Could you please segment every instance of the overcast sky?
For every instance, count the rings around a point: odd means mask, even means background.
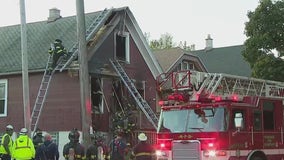
[[[150,39],[158,39],[162,34],[167,33],[171,34],[174,38],[174,42],[187,41],[187,44],[195,44],[196,49],[203,49],[205,45],[205,39],[209,33],[213,39],[213,47],[219,47],[241,45],[245,41],[246,37],[244,34],[244,23],[248,21],[247,14],[248,11],[254,11],[259,4],[258,0],[84,0],[85,8],[86,13],[98,11],[107,8],[128,6],[134,15],[143,33],[145,32],[150,33]],[[44,21],[47,19],[49,12],[49,8],[59,8],[63,17],[76,15],[76,0],[25,0],[26,14],[26,19],[27,23],[38,21]],[[20,0],[1,0],[0,5],[0,26],[6,26],[20,24]]]

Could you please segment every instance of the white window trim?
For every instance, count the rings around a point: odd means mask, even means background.
[[[4,114],[0,113],[0,117],[6,117],[7,115],[7,103],[8,99],[7,101],[8,91],[8,83],[7,79],[2,79],[1,81],[0,79],[0,83],[4,83],[5,85],[5,95],[4,96],[5,100],[4,109],[4,113],[2,113]]]
[[[116,35],[119,34],[124,37],[126,37],[125,46],[126,44],[125,49],[126,50],[125,53],[126,51],[125,55],[126,53],[125,57],[126,59],[124,60],[128,63],[130,63],[130,51],[129,46],[130,48],[129,42],[130,44],[129,38],[129,34],[128,32],[124,32],[116,31],[114,35],[115,44],[114,51],[116,57]]]
[[[194,63],[187,61],[182,61],[180,66],[180,70],[195,70]],[[185,66],[187,67],[184,67]]]

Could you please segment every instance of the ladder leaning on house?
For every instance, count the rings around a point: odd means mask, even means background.
[[[50,82],[55,71],[55,69],[49,74],[48,75],[49,69],[48,71],[49,66],[51,66],[53,61],[52,58],[51,54],[48,59],[48,61],[45,70],[44,75],[41,82],[37,97],[36,98],[35,105],[34,105],[31,117],[31,128],[34,133],[37,128],[38,120],[38,118],[41,113],[43,104],[46,98],[47,92],[47,91],[49,87]]]
[[[33,109],[30,121],[31,121],[31,129],[34,133],[37,128],[40,115],[47,95],[50,82],[54,73],[59,70],[61,72],[77,57],[78,53],[78,43],[75,43],[70,50],[68,50],[69,55],[68,55],[67,59],[61,58],[58,61],[58,63],[56,67],[51,73],[52,74],[47,74],[48,72],[48,67],[51,65],[52,61],[52,56],[49,56],[47,64],[45,70],[36,99]],[[89,41],[98,31],[104,24],[107,19],[112,12],[112,9],[106,10],[108,9],[104,9],[92,23],[86,32],[86,40]]]
[[[86,32],[86,41],[89,41],[99,30],[104,24],[104,23],[112,12],[112,9],[106,10],[108,9],[104,9],[100,14],[95,20],[89,27]],[[78,43],[76,43],[69,51],[71,54],[68,59],[67,61],[60,63],[60,66],[59,71],[61,72],[77,57],[78,53]]]
[[[133,83],[126,73],[123,68],[117,60],[110,60],[111,63],[114,68],[125,85],[132,96],[135,100],[139,107],[143,112],[155,129],[157,129],[158,121],[157,115],[155,114],[149,105],[145,100],[140,94],[137,90]]]

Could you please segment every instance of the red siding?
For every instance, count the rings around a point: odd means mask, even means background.
[[[50,84],[50,86],[45,103],[43,107],[42,114],[40,118],[38,127],[43,130],[50,131],[62,131],[69,130],[75,127],[81,129],[81,123],[80,100],[80,86],[78,77],[70,77],[67,72],[61,73],[56,72]],[[21,75],[13,75],[15,76],[4,77],[8,79],[8,117],[0,117],[0,124],[12,124],[17,132],[20,128],[24,127],[24,110],[23,101],[22,80]],[[43,74],[42,72],[37,74],[29,74],[29,82],[30,102],[31,112],[34,105]],[[4,130],[4,126],[2,126],[1,130]]]

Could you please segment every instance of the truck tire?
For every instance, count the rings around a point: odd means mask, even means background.
[[[251,160],[267,160],[267,159],[265,155],[263,152],[258,152],[254,153],[250,159]]]

